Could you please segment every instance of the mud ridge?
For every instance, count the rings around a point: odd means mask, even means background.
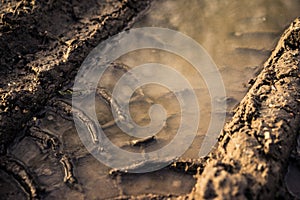
[[[244,98],[236,109],[233,117],[225,126],[219,138],[218,146],[209,156],[202,174],[198,175],[197,179],[197,183],[189,197],[192,199],[262,199],[287,198],[289,197],[284,184],[284,176],[286,172],[289,157],[291,152],[295,146],[299,129],[300,109],[300,82],[299,78],[300,66],[300,18],[297,18],[283,34],[271,56],[264,65],[264,68],[252,83],[253,84]]]

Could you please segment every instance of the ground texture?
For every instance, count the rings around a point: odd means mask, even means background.
[[[0,8],[0,58],[1,62],[0,71],[0,137],[1,167],[7,174],[2,173],[2,178],[10,174],[14,176],[28,194],[28,198],[40,198],[40,191],[23,166],[15,160],[7,157],[7,147],[11,146],[16,140],[24,135],[29,126],[28,122],[48,104],[50,99],[59,96],[59,92],[71,87],[78,68],[91,50],[101,41],[131,26],[136,19],[149,6],[150,1],[121,0],[99,1],[95,0],[79,1],[74,0],[60,1],[23,1],[2,1]],[[256,78],[251,81],[251,87],[244,98],[235,110],[235,114],[225,126],[219,138],[218,146],[204,159],[199,161],[194,170],[197,182],[191,193],[186,196],[145,194],[137,197],[119,197],[125,199],[131,198],[148,199],[188,198],[193,199],[254,199],[291,198],[286,189],[284,179],[290,154],[295,147],[299,129],[300,105],[300,19],[296,19],[283,34],[271,56],[266,62],[262,71]],[[59,155],[60,160],[68,171],[71,165],[64,156]],[[76,187],[70,171],[66,181],[72,187]],[[47,134],[36,129],[35,133]],[[185,163],[192,167],[192,163]]]

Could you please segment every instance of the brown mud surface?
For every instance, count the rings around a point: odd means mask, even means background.
[[[45,105],[46,101],[56,94],[58,90],[67,85],[70,84],[82,62],[89,52],[101,41],[127,28],[132,24],[139,13],[148,7],[150,1],[99,1],[95,0],[81,1],[23,1],[2,1],[0,9],[0,31],[1,29],[0,42],[1,72],[0,90],[1,100],[0,105],[1,109],[0,118],[0,145],[4,145],[12,140],[30,118]]]
[[[180,161],[160,171],[151,174],[154,184],[160,185],[164,178],[163,174],[169,174],[179,180],[169,180],[174,187],[166,186],[165,193],[157,192],[130,192],[131,187],[143,190],[143,175],[135,176],[128,174],[119,174],[108,176],[108,169],[101,165],[90,156],[84,147],[68,128],[55,132],[55,126],[44,126],[45,120],[61,122],[62,126],[73,123],[69,120],[70,108],[62,101],[56,101],[62,96],[59,92],[71,87],[78,68],[89,52],[101,41],[131,26],[136,19],[149,5],[149,1],[120,0],[100,1],[95,0],[81,1],[41,1],[2,1],[0,8],[0,78],[0,143],[1,147],[0,170],[0,199],[68,199],[97,199],[101,193],[103,199],[188,199],[266,199],[279,198],[292,199],[285,186],[284,180],[290,155],[296,146],[299,127],[300,93],[299,69],[300,65],[300,19],[295,20],[285,32],[261,72],[251,83],[252,85],[247,94],[235,110],[235,114],[225,126],[215,150],[202,160]],[[191,193],[187,195],[176,192],[176,187],[184,188],[191,184],[192,175],[194,175],[196,183]],[[107,174],[92,171],[95,167],[107,169]],[[118,184],[124,180],[130,183],[122,188]],[[69,138],[61,144],[64,137]]]
[[[284,176],[286,172],[289,156],[296,145],[299,128],[300,106],[299,108],[300,86],[300,19],[296,19],[287,30],[283,34],[271,56],[266,62],[262,71],[252,82],[252,86],[244,98],[236,109],[233,117],[225,126],[219,138],[218,146],[208,157],[206,165],[202,174],[198,176],[197,183],[191,195],[196,199],[208,198],[227,199],[263,199],[288,198],[285,188],[284,181]]]

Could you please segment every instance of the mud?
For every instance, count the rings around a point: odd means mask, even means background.
[[[197,183],[190,197],[197,199],[266,199],[283,198],[288,199],[289,195],[286,190],[284,179],[290,154],[295,147],[299,128],[299,123],[300,111],[299,107],[300,83],[299,79],[300,57],[300,19],[296,19],[292,24],[285,32],[281,38],[271,56],[265,64],[263,70],[252,82],[252,86],[244,98],[236,109],[233,117],[225,126],[223,131],[220,136],[217,148],[210,154],[203,172],[197,179]]]
[[[1,88],[0,92],[1,98],[0,106],[1,110],[0,115],[0,144],[2,147],[2,152],[5,148],[4,145],[12,141],[18,134],[26,122],[46,104],[47,100],[56,95],[61,88],[70,84],[75,76],[76,72],[87,55],[100,41],[125,29],[130,27],[137,16],[149,6],[150,1],[100,1],[94,0],[84,1],[23,1],[2,1],[0,9],[0,23],[1,36],[0,34],[1,79],[0,84]]]
[[[299,159],[296,146],[299,127],[299,105],[300,89],[299,85],[300,49],[300,19],[295,20],[285,32],[259,75],[250,82],[252,86],[244,98],[234,111],[234,115],[225,126],[215,150],[203,159],[178,160],[162,170],[146,174],[133,175],[110,169],[99,162],[88,153],[76,133],[70,111],[70,101],[68,93],[77,70],[85,57],[100,41],[122,30],[130,27],[149,5],[151,1],[104,1],[90,0],[84,3],[76,1],[2,1],[0,8],[0,52],[1,64],[0,141],[2,153],[0,169],[1,199],[53,199],[57,198],[98,199],[248,199],[293,198],[285,184],[285,174],[298,166],[295,164],[288,166],[290,159]],[[133,140],[129,138],[122,138],[115,134],[118,130],[111,121],[112,117],[107,108],[111,101],[108,91],[99,88],[99,95],[102,99],[96,108],[99,122],[106,125],[108,136],[123,148],[138,152],[153,145],[165,145],[161,135],[143,140]],[[153,102],[147,100],[147,96],[139,93],[133,103],[148,107]],[[79,108],[77,114],[92,130],[93,125]],[[127,70],[116,63],[112,78],[121,71]],[[170,116],[169,121],[175,120]]]

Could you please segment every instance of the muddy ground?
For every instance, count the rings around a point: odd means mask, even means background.
[[[59,142],[54,136],[36,127],[36,118],[45,114],[45,109],[51,107],[57,115],[60,109],[68,113],[68,106],[54,100],[61,97],[61,92],[71,87],[78,68],[89,52],[104,39],[130,27],[147,8],[151,1],[118,0],[99,1],[95,0],[81,1],[72,0],[64,1],[44,1],[40,2],[23,0],[24,1],[2,1],[0,8],[0,57],[1,61],[0,76],[0,92],[1,98],[0,109],[1,181],[1,199],[21,199],[25,197],[36,199],[48,199],[61,197],[61,193],[56,193],[40,184],[43,177],[27,168],[25,163],[14,157],[14,145],[29,135],[39,142],[44,149],[52,149],[53,155],[62,166],[64,170],[61,181],[65,186],[65,190],[71,195],[63,197],[89,199],[73,171],[74,161],[61,150],[56,148]],[[171,192],[167,194],[149,194],[133,196],[118,194],[106,198],[133,199],[137,198],[144,199],[190,198],[195,199],[253,199],[278,198],[292,199],[285,186],[284,179],[290,155],[295,146],[299,128],[299,112],[300,86],[299,77],[300,23],[298,18],[284,33],[269,60],[265,63],[263,71],[251,81],[252,87],[236,109],[233,117],[225,126],[216,149],[203,160],[177,162],[183,165],[184,170],[179,173],[189,173],[194,174],[197,182],[190,194],[180,195]]]
[[[0,13],[1,29],[1,40],[0,44],[1,54],[1,106],[0,143],[2,146],[13,139],[32,115],[41,109],[46,103],[46,101],[56,94],[59,89],[70,84],[82,62],[89,52],[101,41],[127,28],[132,24],[139,13],[147,8],[149,1],[102,1],[93,0],[84,2],[76,1],[3,1]]]
[[[266,62],[262,71],[256,78],[251,81],[252,85],[247,94],[236,109],[235,114],[232,118],[225,126],[219,138],[218,147],[210,154],[203,172],[200,176],[192,194],[196,198],[222,198],[229,199],[233,198],[244,199],[271,199],[278,198],[289,199],[283,179],[287,169],[288,159],[296,144],[299,128],[299,104],[300,86],[299,78],[300,56],[299,52],[300,30],[300,19],[296,19],[282,36],[271,56]]]

